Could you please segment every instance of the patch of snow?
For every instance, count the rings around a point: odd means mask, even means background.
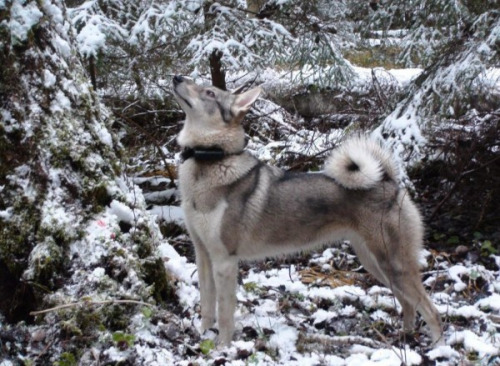
[[[181,282],[178,286],[176,292],[176,293],[179,298],[180,303],[185,305],[185,306],[189,307],[195,304],[199,303],[200,298],[199,293],[199,291],[195,286],[187,284],[183,282]]]
[[[85,229],[85,239],[73,242],[70,246],[70,256],[77,256],[85,260],[86,264],[90,266],[94,265],[100,262],[101,258],[107,253],[110,243],[118,232],[120,231],[117,220],[117,216],[111,213],[109,209],[90,221]]]
[[[412,350],[407,347],[400,349],[394,347],[391,349],[381,349],[377,350],[371,355],[370,360],[376,364],[385,365],[391,365],[398,366],[402,364],[409,365],[418,365],[422,362],[422,358],[419,354]]]
[[[474,306],[475,306],[482,310],[491,310],[500,311],[500,294],[498,293],[493,293],[493,294],[476,302]]]
[[[96,57],[99,51],[104,48],[106,39],[106,34],[100,29],[99,25],[99,20],[97,16],[91,17],[80,31],[77,36],[78,47],[81,54],[85,55],[87,57]]]
[[[158,348],[152,348],[148,346],[138,344],[133,347],[141,359],[144,365],[153,366],[158,366],[171,365],[175,364],[176,359],[172,353],[166,349],[162,347]]]
[[[110,204],[109,210],[111,214],[113,214],[117,216],[119,220],[128,223],[132,225],[134,225],[136,221],[136,216],[133,210],[127,205],[119,201],[115,200],[113,200]]]
[[[427,259],[431,254],[431,252],[426,249],[422,249],[419,253],[418,261],[420,268],[420,269],[424,269],[428,267],[428,263]]]
[[[338,313],[334,311],[327,311],[322,309],[318,309],[316,312],[311,315],[311,319],[314,319],[313,324],[317,324],[337,317]]]
[[[144,197],[146,201],[151,203],[156,202],[163,202],[167,201],[171,199],[178,193],[177,189],[173,188],[171,189],[167,189],[162,191],[150,192],[146,192],[144,193]],[[174,206],[177,207],[179,206]]]
[[[60,8],[50,0],[46,0],[42,1],[42,6],[46,14],[48,14],[56,24],[60,23],[61,25],[64,21],[64,16]]]
[[[12,182],[13,185],[16,185],[22,188],[22,192],[18,192],[30,201],[36,200],[37,195],[35,187],[31,183],[29,176],[32,169],[27,165],[20,165],[14,169],[15,175],[8,175],[7,179]]]
[[[371,313],[369,317],[375,321],[382,321],[390,324],[391,320],[391,316],[386,312],[382,310],[378,309]]]
[[[195,264],[188,262],[187,258],[179,255],[171,245],[164,241],[157,247],[161,257],[165,260],[165,265],[169,272],[182,281],[187,285],[191,285],[193,282],[198,280],[198,277]]]
[[[122,351],[117,348],[113,346],[107,349],[102,353],[107,356],[108,356],[110,360],[118,363],[126,361],[128,357],[131,352],[131,350],[127,349],[129,350]]]
[[[421,74],[423,70],[418,68],[412,69],[393,69],[387,70],[383,68],[367,68],[354,66],[353,68],[356,73],[357,80],[354,82],[361,86],[366,85],[372,82],[374,76],[381,82],[384,83],[392,83],[396,82],[399,86],[406,86],[413,80]]]
[[[358,311],[354,306],[350,305],[346,305],[339,312],[341,316],[348,317],[354,317],[357,313]]]
[[[346,299],[352,301],[362,298],[364,298],[366,294],[364,290],[357,286],[347,285],[349,286],[343,286],[337,287],[332,289],[323,287],[310,288],[308,291],[308,295],[313,298],[321,298],[335,300],[342,300]]]
[[[67,58],[71,56],[71,47],[67,40],[64,39],[57,34],[55,34],[51,41],[54,47],[58,52],[62,56]]]
[[[452,312],[452,315],[459,316],[466,318],[476,318],[480,317],[485,314],[484,313],[478,310],[475,306],[471,305],[465,305],[467,306],[463,306],[456,309]]]
[[[8,221],[12,218],[13,212],[14,211],[13,207],[9,207],[4,210],[0,210],[0,219],[5,220],[3,221]],[[0,188],[0,192],[2,191]]]
[[[274,333],[271,337],[269,341],[269,346],[273,348],[278,349],[281,357],[286,359],[288,355],[290,355],[294,353],[296,349],[295,347],[298,337],[298,333],[297,329],[284,324],[279,324],[273,327]]]
[[[51,103],[50,108],[51,112],[55,114],[58,113],[63,112],[70,109],[71,107],[71,102],[67,96],[65,95],[63,91],[59,90],[55,94],[54,98]]]
[[[88,280],[98,282],[105,276],[105,269],[101,267],[96,267],[91,273]]]
[[[156,216],[158,220],[163,220],[167,222],[175,222],[181,225],[184,225],[184,214],[182,209],[178,206],[173,206],[169,205],[161,206],[153,205],[148,211],[154,216]]]
[[[56,79],[55,75],[50,72],[50,70],[46,69],[44,69],[43,74],[44,81],[43,84],[45,88],[49,88],[55,85],[57,79]]]
[[[102,125],[95,123],[94,128],[100,141],[102,142],[109,147],[113,147],[113,140],[109,130]]]
[[[439,358],[443,358],[447,359],[451,361],[460,359],[460,354],[454,349],[450,346],[448,345],[444,345],[446,346],[440,346],[433,349],[428,352],[427,351],[427,355],[431,360],[435,360]]]
[[[370,366],[375,364],[371,362],[370,363],[369,358],[366,354],[362,353],[357,353],[359,354],[354,354],[345,359],[345,365],[348,366],[354,366],[365,365]]]
[[[450,278],[455,281],[454,288],[455,292],[463,291],[468,286],[461,280],[461,275],[467,274],[468,275],[470,270],[466,267],[463,265],[456,265],[449,268],[448,271]]]
[[[374,348],[363,345],[358,344],[354,344],[354,345],[350,347],[350,352],[353,354],[363,354],[369,357],[371,355],[375,352],[375,349]]]
[[[488,338],[492,337],[488,334],[483,334],[480,336],[476,334],[470,330],[465,330],[461,331],[452,332],[450,336],[447,340],[446,343],[450,345],[458,344],[462,344],[467,351],[472,352],[478,352],[480,359],[488,355],[496,355],[500,353],[500,349],[489,342]]]
[[[11,42],[14,43],[23,42],[27,39],[29,31],[38,23],[44,14],[38,9],[36,2],[31,1],[26,4],[26,2],[21,0],[14,0],[11,10],[9,26],[11,33]]]
[[[49,229],[52,227],[59,228],[65,232],[73,231],[80,221],[75,215],[68,210],[68,207],[60,200],[64,196],[61,188],[57,187],[47,195],[47,197],[43,203],[41,212],[42,218],[40,227]]]
[[[402,310],[398,300],[392,295],[380,295],[364,296],[360,299],[365,307],[373,309],[395,309],[399,311]]]

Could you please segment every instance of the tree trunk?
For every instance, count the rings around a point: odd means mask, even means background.
[[[0,172],[0,323],[35,322],[31,311],[62,304],[103,299],[132,299],[159,304],[174,299],[162,260],[157,256],[155,248],[161,236],[159,230],[146,212],[143,197],[123,175],[121,159],[123,152],[108,128],[111,122],[110,113],[100,103],[86,78],[84,67],[78,58],[63,4],[60,0],[49,2],[23,2],[17,0],[3,4],[0,14]],[[141,308],[134,306],[119,309],[120,318],[112,311],[76,306],[61,312],[51,312],[48,322],[43,314],[37,318],[37,326],[48,334],[39,344],[43,357],[36,364],[50,364],[77,339],[81,350],[90,350],[93,343],[99,341],[99,326],[125,330]],[[29,347],[30,337],[19,337],[4,356],[16,363]],[[19,19],[19,12],[30,13],[30,18]],[[93,275],[97,268],[101,279]],[[18,21],[24,22],[20,28]]]
[[[95,57],[94,56],[90,56],[88,60],[89,62],[89,70],[91,81],[94,91],[97,91],[96,71],[95,61]]]
[[[211,75],[212,79],[212,85],[219,88],[223,90],[227,90],[226,88],[225,71],[224,71],[221,59],[222,55],[221,51],[215,50],[210,56],[209,58]]]
[[[212,85],[217,87],[223,90],[226,90],[226,86],[225,73],[222,61],[222,57],[223,55],[221,51],[216,49],[210,54],[209,59],[209,63],[212,80]],[[214,23],[216,18],[216,14],[211,13],[210,9],[214,2],[213,0],[205,2],[203,7],[205,24],[205,28],[208,29],[214,26]]]

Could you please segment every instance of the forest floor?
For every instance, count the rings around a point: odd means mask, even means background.
[[[0,366],[14,366],[12,359],[25,360],[24,365],[52,365],[63,366],[88,365],[351,365],[500,365],[500,255],[495,248],[499,240],[498,232],[474,232],[469,235],[455,235],[467,230],[464,226],[452,232],[445,218],[435,219],[428,231],[421,259],[423,283],[443,318],[445,346],[432,347],[425,324],[418,318],[416,331],[406,334],[402,331],[401,307],[389,289],[382,286],[363,269],[348,243],[341,243],[298,255],[240,264],[235,340],[229,348],[216,346],[217,329],[200,334],[199,288],[193,248],[186,231],[179,200],[175,170],[179,155],[171,146],[180,127],[167,125],[168,135],[163,139],[170,142],[161,154],[144,139],[138,144],[129,165],[130,174],[142,190],[150,214],[155,217],[163,236],[154,243],[170,275],[177,299],[167,306],[146,306],[134,314],[125,332],[99,328],[92,333],[92,348],[78,329],[69,329],[71,322],[58,322],[56,314],[48,314],[44,325],[3,325],[0,317],[0,350],[11,352],[11,360],[0,360]],[[247,149],[263,161],[288,169],[318,170],[329,151],[342,137],[344,127],[339,119],[298,121],[271,102],[260,99],[245,126],[249,139]],[[98,266],[85,255],[81,255],[86,282],[73,285],[89,287],[99,295],[106,282],[107,270],[101,262]],[[97,222],[89,224],[88,235],[97,239],[114,237],[117,228],[111,225],[116,208],[106,210]],[[76,316],[86,315],[91,322],[94,314],[82,299]],[[127,252],[111,243],[108,256]],[[86,248],[86,253],[93,257],[92,248]],[[74,350],[80,343],[85,345],[82,349]],[[402,77],[408,82],[408,75],[403,73]],[[95,301],[92,310],[100,305]]]
[[[173,318],[151,320],[137,336],[133,349],[113,353],[114,360],[127,359],[122,353],[133,352],[148,364],[209,365],[450,365],[500,365],[500,255],[491,249],[491,241],[498,241],[497,232],[492,238],[478,232],[466,240],[439,226],[447,224],[445,219],[436,219],[428,233],[421,261],[423,282],[442,316],[445,332],[445,346],[432,347],[425,324],[419,318],[415,331],[407,335],[402,330],[401,307],[389,290],[381,285],[363,269],[347,242],[294,256],[240,264],[236,317],[237,331],[232,347],[222,348],[216,346],[217,330],[199,334],[200,325],[198,280],[193,248],[185,229],[182,212],[179,207],[175,176],[175,158],[170,154],[171,171],[167,172],[138,156],[139,165],[150,167],[137,182],[142,188],[151,213],[155,215],[167,240],[159,246],[167,268],[174,276],[178,302]],[[251,133],[247,149],[266,162],[282,166],[318,169],[329,150],[343,135],[338,129],[313,129],[290,121],[290,115],[279,112],[271,105],[259,104],[256,112],[267,117],[263,124],[246,126]],[[161,345],[161,354],[153,349],[148,344]],[[311,159],[300,160],[303,155],[315,157]],[[298,160],[289,160],[294,153]]]
[[[183,227],[182,213],[177,205],[153,205],[152,209],[164,227],[175,234],[159,247],[169,272],[175,276],[179,305],[174,320],[150,322],[137,337],[134,347],[138,350],[160,334],[168,335],[154,341],[162,345],[163,362],[156,353],[142,354],[143,359],[166,364],[193,365],[420,365],[434,364],[449,365],[467,364],[496,365],[500,363],[500,256],[484,254],[476,243],[465,244],[453,252],[428,249],[422,253],[422,280],[441,314],[445,328],[445,346],[432,347],[424,324],[420,320],[414,333],[406,334],[402,331],[401,308],[389,289],[382,286],[364,270],[347,243],[296,256],[241,264],[237,297],[238,303],[236,314],[237,333],[232,346],[227,348],[216,348],[216,330],[201,335],[197,332],[200,326],[198,282],[193,249]],[[167,186],[168,179],[158,176],[140,180],[143,186],[154,187]],[[120,352],[116,352],[114,360],[120,360]]]

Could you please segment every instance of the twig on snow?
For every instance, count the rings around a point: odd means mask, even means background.
[[[154,305],[140,301],[132,300],[118,300],[96,301],[90,301],[85,300],[81,301],[65,304],[60,305],[50,308],[38,311],[34,311],[30,312],[30,316],[34,316],[47,313],[54,311],[84,305],[98,305],[121,304],[131,304],[142,305],[150,307],[156,307]]]

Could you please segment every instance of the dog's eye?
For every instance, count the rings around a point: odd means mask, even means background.
[[[212,98],[215,98],[215,93],[211,90],[206,90],[206,95]]]

